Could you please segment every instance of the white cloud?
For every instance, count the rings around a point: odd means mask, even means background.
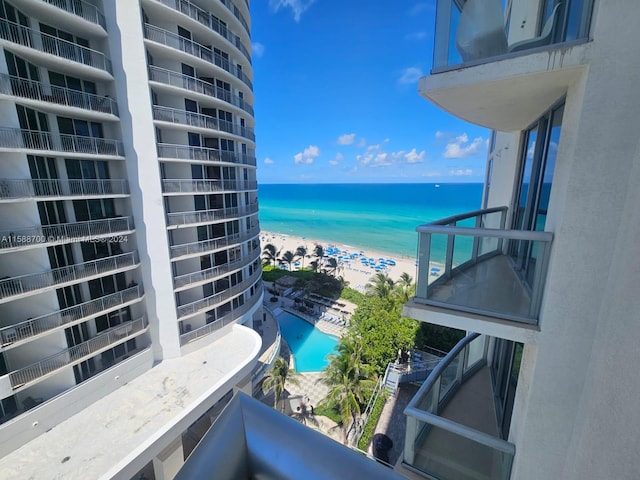
[[[355,139],[355,133],[350,133],[352,134],[344,134],[338,137],[337,143],[340,145],[349,145],[354,143]]]
[[[269,6],[272,11],[276,12],[282,8],[291,8],[296,22],[299,22],[302,14],[304,12],[316,1],[314,0],[269,0]]]
[[[424,75],[421,69],[416,67],[407,67],[402,73],[398,81],[401,84],[412,84],[418,81],[420,77]]]
[[[440,139],[444,137],[445,135],[445,133],[441,131],[437,130],[439,131],[436,131],[435,136],[436,139]]]
[[[444,158],[463,158],[475,155],[481,152],[481,148],[485,142],[481,137],[476,137],[470,144],[468,134],[464,133],[454,139],[454,141],[448,143],[445,148],[443,155]]]
[[[254,42],[256,43],[252,43],[252,56],[255,58],[263,57],[261,56],[263,55],[265,50],[265,46],[258,42]]]
[[[335,166],[339,164],[339,163],[344,157],[342,153],[338,152],[333,160],[330,160],[329,163],[331,166]]]
[[[472,169],[454,169],[456,170],[451,170],[449,171],[449,175],[454,176],[471,176],[473,173]]]
[[[358,143],[358,147],[362,148],[366,146],[366,139],[362,138],[361,138]]]
[[[271,158],[268,157],[264,159],[264,164],[267,165],[271,165],[275,163]]]
[[[415,148],[408,152],[401,150],[390,152],[385,152],[380,144],[376,144],[368,146],[364,153],[356,156],[357,163],[363,166],[374,167],[384,167],[404,163],[411,164],[424,162],[426,154],[424,150],[420,152]]]
[[[320,154],[319,147],[311,145],[302,152],[297,153],[294,157],[294,162],[297,164],[312,164],[315,158],[317,158]]]
[[[413,148],[412,150],[404,155],[405,160],[409,163],[419,163],[424,162],[424,158],[425,158],[426,153],[423,149],[420,153],[417,153],[417,149]]]

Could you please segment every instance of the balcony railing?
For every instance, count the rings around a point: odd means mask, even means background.
[[[444,410],[457,395],[463,395],[460,391],[466,381],[470,380],[486,363],[487,347],[486,343],[487,337],[473,333],[461,340],[435,368],[410,402],[405,410],[406,420],[404,463],[428,475],[444,480],[452,480],[460,478],[474,478],[509,479],[515,451],[514,445],[491,434],[457,422],[446,416],[458,417],[453,412]],[[468,418],[474,407],[463,407]],[[475,396],[469,400],[469,406],[479,401]],[[497,426],[493,425],[489,430],[497,431]],[[493,397],[489,396],[489,402],[493,403]]]
[[[163,4],[186,15],[219,34],[225,38],[240,50],[250,63],[252,59],[247,49],[241,41],[239,36],[234,34],[225,24],[220,22],[216,17],[205,10],[186,0],[158,0]]]
[[[15,128],[0,128],[0,148],[34,150],[48,152],[54,151],[105,156],[113,156],[124,157],[124,148],[121,141],[108,139],[77,135],[59,134],[56,135],[48,132]]]
[[[181,275],[174,277],[174,288],[177,289],[193,284],[213,279],[232,271],[249,265],[260,257],[260,250],[256,250],[247,258],[240,258],[225,264],[187,274]]]
[[[200,79],[154,66],[148,66],[149,80],[184,89],[219,99],[235,106],[247,112],[252,116],[254,115],[254,108],[240,96],[231,93],[231,91],[227,90]]]
[[[253,129],[237,125],[232,122],[221,120],[211,116],[189,111],[155,105],[153,108],[153,116],[154,120],[167,122],[221,131],[244,137],[255,142],[255,135]]]
[[[61,310],[27,320],[23,322],[6,327],[0,329],[0,338],[3,348],[18,341],[29,339],[57,328],[88,318],[94,317],[111,311],[131,302],[141,299],[144,293],[142,285],[137,285],[115,293],[111,294]]]
[[[229,246],[239,244],[256,236],[260,232],[259,228],[255,227],[245,232],[232,235],[228,235],[220,238],[207,240],[184,244],[174,245],[170,247],[170,257],[173,258],[221,249]]]
[[[492,58],[556,44],[588,38],[593,4],[592,0],[573,2],[564,1],[552,9],[552,2],[547,2],[551,5],[539,15],[537,4],[531,4],[531,8],[510,9],[511,3],[498,0],[467,0],[466,3],[458,0],[438,0],[436,10],[433,73],[464,63],[483,63]]]
[[[42,33],[40,31],[2,19],[0,22],[0,38],[10,42],[50,54],[55,56],[103,70],[111,74],[112,70],[111,62],[103,53],[54,36]]]
[[[245,206],[217,209],[170,213],[167,214],[167,224],[170,226],[177,226],[211,222],[253,214],[258,211],[258,204],[251,204]]]
[[[0,200],[7,199],[61,197],[76,197],[130,195],[128,181],[124,179],[94,179],[0,179]]]
[[[225,180],[193,179],[165,179],[161,181],[163,193],[203,193],[227,191],[257,190],[257,181]]]
[[[53,288],[57,288],[67,285],[80,282],[90,277],[107,274],[124,268],[135,267],[139,262],[137,253],[135,251],[83,263],[62,267],[39,273],[6,278],[0,280],[0,299],[8,299],[12,297]]]
[[[246,302],[238,308],[232,308],[232,310],[214,321],[203,326],[181,335],[180,338],[180,342],[181,346],[210,334],[235,321],[248,312],[256,303]],[[260,281],[255,285],[254,296],[260,295],[262,292],[262,285]]]
[[[250,35],[250,29],[248,24],[244,16],[241,12],[231,0],[220,0],[222,4],[226,6],[227,8],[239,21],[248,34]]]
[[[14,390],[67,366],[76,364],[88,358],[125,341],[147,329],[148,322],[145,316],[125,323],[99,334],[87,341],[64,350],[50,357],[21,369],[10,372],[9,376],[11,384]]]
[[[81,91],[17,77],[5,74],[0,74],[0,94],[8,95],[28,99],[87,110],[109,114],[118,116],[117,102],[110,98],[88,93]]]
[[[145,24],[145,38],[150,40],[184,52],[199,58],[226,71],[243,82],[252,90],[252,83],[248,76],[237,65],[233,64],[230,60],[215,52],[209,48],[191,40],[180,36],[174,33],[149,24]]]
[[[49,225],[15,229],[10,231],[0,232],[0,249],[27,247],[55,243],[67,243],[77,241],[83,241],[87,242],[96,241],[103,237],[116,236],[132,232],[135,228],[132,217],[116,217],[107,219]]]
[[[419,238],[419,266],[415,302],[443,308],[500,318],[537,325],[553,234],[549,232],[514,230],[505,230],[506,206],[467,213],[417,227]]]
[[[217,162],[232,163],[253,166],[257,165],[255,157],[247,154],[204,147],[159,143],[157,143],[158,158],[164,158],[180,160],[191,160]]]
[[[45,2],[53,5],[59,8],[82,18],[90,22],[101,26],[106,32],[106,23],[104,14],[94,5],[82,0],[44,0]]]

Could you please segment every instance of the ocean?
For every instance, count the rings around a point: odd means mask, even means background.
[[[433,184],[259,184],[260,225],[262,230],[293,235],[319,241],[356,246],[386,253],[416,258],[418,235],[415,230],[418,225],[481,208],[483,184]]]

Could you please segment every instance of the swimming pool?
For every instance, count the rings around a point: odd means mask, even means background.
[[[302,319],[287,312],[283,311],[277,315],[281,332],[290,348],[295,360],[295,370],[298,372],[317,372],[323,370],[328,364],[327,355],[331,354],[338,342],[337,338],[321,332],[309,323]]]

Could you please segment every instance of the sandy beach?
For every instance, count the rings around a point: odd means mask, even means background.
[[[374,268],[363,265],[360,258],[362,257],[375,259],[377,265],[381,264],[378,259],[392,260],[396,265],[389,265],[381,272],[386,273],[394,280],[398,280],[404,271],[416,280],[416,267],[414,258],[405,257],[385,252],[371,250],[363,245],[346,245],[334,242],[311,239],[273,232],[262,231],[260,237],[262,250],[266,244],[273,244],[282,254],[288,250],[294,253],[299,246],[304,246],[311,257],[304,259],[304,265],[308,266],[310,262],[314,260],[313,253],[316,245],[321,245],[325,250],[329,247],[337,247],[340,251],[340,255],[349,257],[352,253],[359,256],[343,262],[343,267],[338,274],[346,280],[352,288],[363,291],[366,285],[377,272]],[[363,254],[359,255],[362,250]]]

